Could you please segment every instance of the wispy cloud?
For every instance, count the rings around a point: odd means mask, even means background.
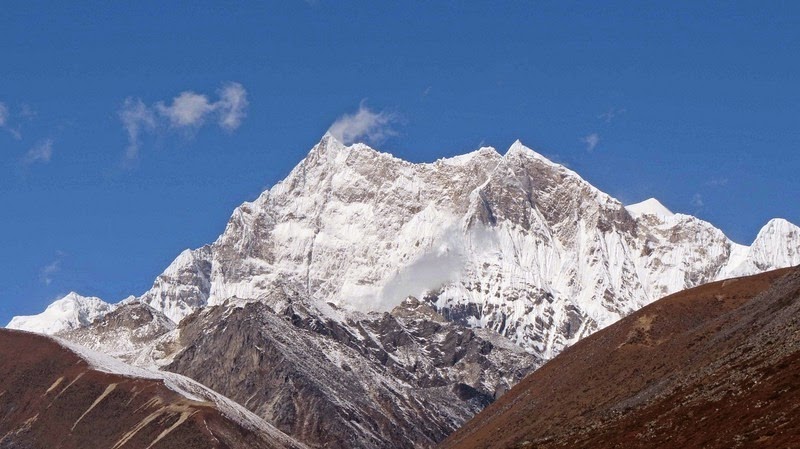
[[[706,185],[713,187],[723,187],[727,185],[728,183],[728,178],[720,177],[722,178],[713,178],[706,182]]]
[[[611,122],[617,117],[621,115],[626,112],[626,108],[611,108],[604,113],[599,115],[598,118],[602,120],[607,123]]]
[[[344,114],[331,125],[328,132],[338,140],[346,144],[350,144],[360,140],[365,140],[375,143],[379,143],[389,137],[398,134],[392,127],[400,117],[396,114],[384,111],[376,112],[370,109],[362,101],[357,112],[353,114]]]
[[[18,126],[13,128],[10,123],[12,115],[8,107],[5,103],[0,102],[0,129],[3,129],[10,133],[15,139],[20,140],[22,136]]]
[[[596,133],[592,133],[580,139],[586,146],[586,151],[591,152],[596,148],[600,141],[600,136]]]
[[[31,120],[36,117],[37,113],[29,104],[25,103],[21,105],[19,115],[23,118],[29,120]]]
[[[695,193],[692,198],[691,202],[692,206],[693,206],[699,209],[703,207],[704,205],[704,201],[702,195],[699,193]]]
[[[44,266],[40,271],[40,280],[47,285],[51,284],[55,275],[61,270],[61,266],[62,260],[65,254],[61,251],[56,251],[56,258],[50,263]]]
[[[9,117],[9,112],[7,107],[4,103],[0,103],[0,127],[5,127],[8,119]]]
[[[246,110],[249,104],[246,91],[242,85],[238,83],[229,83],[219,91],[220,99],[216,105],[220,115],[219,120],[219,125],[223,128],[230,131],[237,129],[246,115]]]
[[[140,143],[140,136],[142,132],[151,130],[155,128],[156,122],[155,115],[152,110],[145,105],[140,99],[127,98],[119,112],[119,116],[128,135],[128,144],[125,155],[126,159],[130,160],[138,158]]]
[[[248,104],[247,93],[240,83],[227,83],[217,92],[219,99],[212,102],[207,95],[189,91],[182,92],[167,103],[163,101],[156,102],[153,106],[148,106],[139,98],[127,98],[119,112],[120,119],[128,136],[128,146],[126,150],[126,159],[130,161],[137,158],[141,147],[141,138],[144,133],[162,129],[172,129],[195,130],[205,125],[210,119],[214,119],[219,126],[228,132],[238,128],[245,117]]]
[[[53,139],[46,139],[39,142],[31,148],[28,151],[22,159],[23,164],[28,165],[35,163],[49,163],[53,154]]]

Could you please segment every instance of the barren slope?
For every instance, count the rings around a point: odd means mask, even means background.
[[[712,283],[666,297],[571,347],[532,374],[442,443],[447,448],[529,447],[534,448],[681,448],[800,447],[800,320],[800,268],[790,268],[759,275]]]
[[[284,435],[276,437],[253,427],[254,422],[229,418],[213,402],[179,393],[169,388],[162,379],[143,378],[105,372],[94,368],[83,358],[50,338],[25,332],[0,330],[0,448],[128,449],[137,448],[250,448],[271,449],[303,447]]]

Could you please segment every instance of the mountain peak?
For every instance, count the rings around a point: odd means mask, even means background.
[[[563,173],[583,179],[582,177],[562,164],[554,161],[522,143],[518,138],[509,148],[504,156],[507,161],[516,158],[523,157],[534,159]]]
[[[334,152],[339,152],[337,151],[346,147],[346,146],[332,135],[330,132],[326,132],[317,144],[313,146],[309,153],[309,158],[313,155],[319,155],[328,154]]]
[[[760,230],[753,244],[754,247],[764,246],[769,249],[781,242],[791,242],[800,246],[800,227],[782,218],[773,218],[765,225]],[[790,262],[791,266],[800,261],[800,254],[796,254]]]
[[[506,153],[506,157],[516,155],[523,155],[521,154],[543,157],[537,153],[533,150],[522,143],[520,139],[516,139],[509,148]]]
[[[650,198],[641,202],[629,205],[624,208],[635,218],[637,218],[643,215],[654,215],[663,219],[675,215],[659,201],[654,198]]]
[[[782,218],[773,218],[762,227],[752,245],[756,247],[766,245],[768,248],[778,242],[788,241],[800,243],[800,228],[792,223]]]
[[[74,291],[70,291],[70,292],[54,302],[50,306],[50,307],[61,304],[61,305],[66,304],[74,303],[79,304],[86,304],[95,303],[99,301],[102,302],[101,298],[93,297],[89,297],[81,295]]]
[[[75,292],[71,292],[52,303],[40,314],[28,316],[15,316],[7,326],[11,329],[16,329],[45,334],[54,334],[62,331],[84,326],[90,323],[96,318],[111,311],[116,307],[96,297],[84,297]]]
[[[769,231],[774,232],[780,234],[790,234],[791,232],[800,230],[800,227],[792,223],[785,219],[781,218],[774,218],[769,220],[766,225],[762,228],[762,232],[765,231]]]

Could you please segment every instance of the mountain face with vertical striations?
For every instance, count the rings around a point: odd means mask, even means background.
[[[256,300],[288,287],[324,311],[331,304],[341,311],[389,311],[410,295],[423,299],[447,319],[473,327],[492,329],[546,359],[580,338],[665,295],[717,279],[800,264],[800,229],[783,219],[770,220],[750,247],[734,243],[714,226],[693,216],[672,213],[654,199],[627,207],[582,179],[578,174],[539,155],[518,141],[502,156],[491,147],[432,163],[412,164],[358,143],[347,147],[327,134],[286,178],[255,200],[236,208],[223,234],[213,244],[183,252],[139,299],[177,322],[194,310],[233,298]]]
[[[502,155],[490,147],[431,163],[410,163],[360,144],[345,146],[327,134],[284,180],[234,211],[222,235],[211,244],[181,253],[146,293],[75,325],[48,327],[47,311],[33,321],[14,319],[13,327],[34,330],[45,328],[69,340],[134,363],[187,375],[231,398],[311,447],[426,447],[437,443],[534,369],[570,345],[667,294],[721,278],[800,264],[799,228],[783,220],[770,221],[750,247],[734,243],[713,225],[689,215],[674,214],[654,199],[627,207],[582,179],[578,174],[541,156],[517,141]]]

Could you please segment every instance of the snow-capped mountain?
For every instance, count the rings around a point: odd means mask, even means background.
[[[412,164],[358,143],[347,147],[327,134],[282,182],[235,210],[224,232],[212,245],[183,253],[140,299],[176,321],[203,304],[218,304],[230,297],[257,299],[287,285],[323,308],[329,303],[346,311],[388,311],[409,295],[425,298],[448,319],[495,330],[535,353],[550,357],[572,342],[669,293],[727,276],[746,274],[800,263],[796,227],[782,220],[770,222],[751,248],[734,243],[712,224],[688,215],[674,214],[654,199],[626,207],[565,167],[552,162],[516,141],[503,156],[491,147],[432,163]]]
[[[55,334],[62,331],[67,331],[88,325],[94,320],[114,310],[116,306],[105,302],[98,297],[84,297],[74,292],[70,293],[50,304],[45,311],[39,314],[30,316],[15,316],[8,324],[6,328],[24,330],[45,334]]]
[[[578,174],[541,156],[517,140],[504,155],[488,147],[463,155],[422,164],[409,163],[361,144],[345,146],[327,134],[284,180],[235,210],[223,234],[213,244],[183,252],[139,299],[176,322],[195,310],[234,298],[254,300],[289,287],[333,316],[368,311],[389,311],[407,296],[423,298],[450,320],[492,329],[547,359],[574,341],[667,294],[719,278],[747,274],[800,263],[800,239],[797,227],[783,220],[771,220],[749,248],[735,243],[711,224],[690,215],[674,214],[654,199],[627,207],[582,179]]]
[[[741,263],[732,268],[731,275],[744,275],[768,270],[772,267],[792,266],[800,263],[800,228],[783,219],[772,219],[759,232],[753,244],[748,248],[742,248],[742,252],[747,251]]]

